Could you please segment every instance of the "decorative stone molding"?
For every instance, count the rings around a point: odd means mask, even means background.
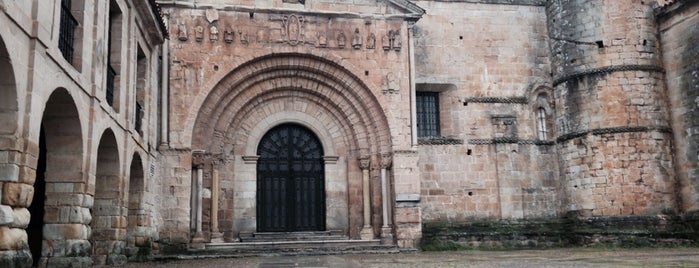
[[[339,156],[323,156],[322,158],[325,164],[336,164],[339,158]]]
[[[242,158],[245,164],[256,164],[260,157],[261,156],[242,156]]]

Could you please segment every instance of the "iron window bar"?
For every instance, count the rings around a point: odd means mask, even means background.
[[[73,55],[74,51],[74,39],[75,29],[79,23],[72,14],[70,10],[71,6],[71,0],[61,0],[61,17],[59,35],[59,42],[58,46],[63,56],[68,62],[72,64]]]
[[[113,106],[114,96],[114,91],[116,72],[111,66],[108,66],[107,71],[106,95],[106,99],[107,103],[111,106]]]

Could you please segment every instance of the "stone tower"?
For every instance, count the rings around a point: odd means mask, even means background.
[[[670,212],[677,207],[676,185],[671,154],[672,140],[667,99],[663,80],[664,70],[661,60],[660,48],[652,2],[635,0],[553,0],[546,3],[553,81],[556,103],[556,126],[563,199],[562,211],[568,215],[583,216],[655,215]]]

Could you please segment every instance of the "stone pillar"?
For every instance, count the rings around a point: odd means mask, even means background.
[[[547,1],[546,6],[556,112],[556,136],[561,176],[564,210],[571,216],[655,215],[676,210],[676,194],[672,152],[672,139],[660,52],[653,6],[655,1],[619,0],[570,0],[566,1]]]
[[[390,197],[390,193],[388,188],[387,179],[387,170],[391,165],[391,154],[383,154],[380,156],[381,178],[381,186],[382,216],[383,224],[381,230],[381,244],[393,244],[393,237],[392,230],[390,226],[389,210],[388,206],[389,206],[388,202]]]
[[[192,214],[193,218],[193,225],[195,232],[192,239],[192,243],[200,243],[204,242],[204,238],[202,232],[202,205],[203,183],[203,178],[204,156],[205,151],[201,150],[195,150],[192,154],[193,169],[194,169],[193,175],[195,176],[192,189],[192,198],[193,200],[192,205],[193,205],[192,209],[194,210]]]
[[[416,68],[415,65],[414,30],[415,21],[408,21],[408,26],[407,35],[408,41],[409,63],[409,74],[410,96],[410,102],[411,142],[412,147],[416,148],[418,144],[417,131],[416,91],[416,86],[415,79],[416,75],[415,72]]]
[[[370,240],[374,238],[374,233],[371,224],[371,216],[370,193],[369,173],[370,163],[370,159],[368,156],[364,156],[359,159],[359,165],[362,172],[362,183],[363,205],[363,218],[364,224],[360,234],[362,240]]]
[[[218,220],[218,214],[219,190],[219,173],[217,164],[212,164],[212,174],[211,197],[211,220],[211,242],[223,242],[223,234],[219,231]]]
[[[168,107],[169,71],[169,40],[166,38],[162,46],[162,60],[161,62],[162,66],[161,89],[161,107],[160,105],[161,113],[161,119],[160,148],[169,148],[168,129]],[[164,17],[165,25],[168,25],[167,18],[168,17]]]

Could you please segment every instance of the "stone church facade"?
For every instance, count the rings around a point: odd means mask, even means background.
[[[699,197],[697,140],[699,93],[699,1],[583,0],[476,0],[446,1],[372,0],[272,1],[184,0],[20,1],[0,0],[0,200],[0,267],[115,265],[159,255],[200,251],[212,245],[244,245],[256,236],[272,233],[331,234],[348,241],[364,241],[401,248],[416,248],[452,240],[465,246],[500,245],[548,246],[620,241],[630,233],[655,243],[695,244]],[[523,230],[530,235],[512,235]]]

